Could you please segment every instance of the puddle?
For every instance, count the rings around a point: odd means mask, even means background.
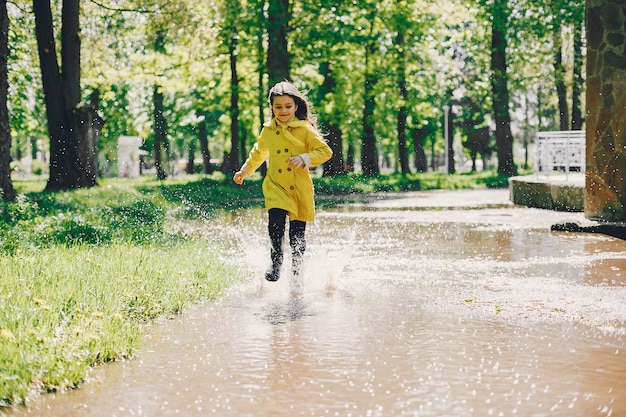
[[[364,211],[354,207],[323,210],[309,227],[303,292],[293,293],[287,275],[275,284],[261,281],[267,260],[264,213],[255,209],[231,214],[201,226],[207,235],[223,243],[225,237],[234,260],[244,261],[251,271],[249,279],[217,302],[197,306],[177,319],[155,323],[135,359],[96,368],[87,383],[73,392],[45,395],[9,413],[18,416],[288,416],[626,416],[626,359],[625,355],[626,291],[626,242],[604,235],[549,232],[551,223],[575,219],[582,215],[511,207],[437,210],[408,209],[394,200],[395,209],[380,202]]]

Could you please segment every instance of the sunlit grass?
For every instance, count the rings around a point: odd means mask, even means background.
[[[144,324],[157,317],[181,312],[192,303],[217,297],[241,273],[217,260],[218,256],[205,240],[181,240],[169,245],[140,245],[116,244],[104,246],[56,246],[33,252],[21,253],[0,258],[0,296],[4,302],[0,306],[0,362],[1,374],[0,397],[5,405],[22,402],[31,389],[52,390],[74,387],[84,379],[91,365],[130,355],[139,344]]]

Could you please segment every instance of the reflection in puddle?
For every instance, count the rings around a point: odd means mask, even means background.
[[[287,301],[271,303],[261,308],[261,311],[254,314],[263,320],[273,325],[277,325],[284,324],[313,314],[307,311],[307,306],[301,297],[292,296]]]
[[[12,415],[79,416],[210,416],[474,416],[626,416],[626,371],[624,325],[626,321],[625,242],[607,236],[549,232],[550,223],[570,215],[528,209],[485,209],[475,210],[417,211],[401,210],[325,210],[310,228],[303,294],[294,297],[286,276],[275,284],[261,281],[266,261],[265,224],[262,211],[248,211],[201,226],[213,238],[227,237],[234,254],[244,253],[253,277],[219,301],[200,306],[175,320],[155,324],[136,359],[96,368],[91,381],[75,392],[45,396],[30,403],[30,412],[20,408]]]

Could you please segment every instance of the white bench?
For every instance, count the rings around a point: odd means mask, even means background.
[[[585,169],[585,160],[586,154],[585,150],[586,142],[585,131],[577,130],[571,131],[537,132],[535,155],[535,172],[544,172],[548,175],[554,171],[564,171],[567,176],[572,171],[584,173]]]

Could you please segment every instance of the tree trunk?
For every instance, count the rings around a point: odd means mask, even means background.
[[[582,49],[583,44],[582,37],[582,22],[576,22],[574,28],[574,57],[572,99],[572,121],[571,130],[582,130],[583,119],[581,107],[581,97],[583,88],[585,81],[582,75],[583,60]]]
[[[207,123],[205,114],[205,119],[200,122],[198,129],[198,136],[203,162],[203,170],[204,174],[209,175],[213,172],[213,167],[211,166],[210,157],[211,159],[208,141],[206,123]]]
[[[345,169],[343,155],[343,133],[337,122],[337,115],[333,113],[324,115],[327,120],[327,134],[326,138],[333,154],[329,160],[323,166],[323,176],[337,176],[345,173]],[[319,102],[323,102],[326,96],[334,91],[336,83],[329,61],[323,61],[320,65],[320,72],[324,77],[324,81],[320,89],[319,98]]]
[[[323,176],[337,176],[345,173],[345,169],[342,151],[343,133],[339,126],[335,124],[328,125],[328,130],[326,138],[329,146],[333,152],[331,159],[323,165]]]
[[[354,142],[351,136],[348,137],[347,149],[346,170],[348,172],[354,172],[355,166],[355,147]]]
[[[401,104],[397,116],[397,124],[398,150],[400,166],[402,174],[406,174],[411,173],[408,160],[408,153],[406,141],[406,130],[408,93],[406,85],[406,69],[404,46],[404,37],[403,33],[399,32],[396,37],[396,44],[398,52],[398,88],[401,99]]]
[[[93,186],[97,184],[97,149],[92,149],[92,143],[83,135],[90,129],[85,129],[85,123],[90,123],[93,119],[88,111],[80,111],[80,59],[79,12],[80,0],[64,0],[62,10],[61,55],[63,72],[61,72],[57,59],[50,0],[33,0],[33,9],[35,16],[36,31],[50,140],[50,176],[46,187],[47,191]],[[89,128],[100,128],[95,124]]]
[[[431,137],[430,145],[431,159],[430,165],[432,171],[436,171],[438,169],[437,165],[435,147],[435,138]]]
[[[365,62],[364,102],[362,122],[363,133],[362,142],[361,168],[364,176],[369,177],[377,176],[380,172],[378,161],[378,156],[376,146],[373,115],[376,103],[373,91],[377,81],[375,75],[370,71],[369,64],[370,57],[375,51],[375,43],[371,41],[366,45]]]
[[[446,122],[447,122],[448,139],[449,141],[447,149],[448,151],[446,156],[447,160],[447,174],[451,175],[456,173],[455,164],[454,139],[454,114],[451,105]],[[451,92],[448,96],[449,97],[453,96]]]
[[[287,36],[289,20],[289,0],[271,0],[269,3],[267,28],[268,36],[267,67],[269,82],[270,87],[281,81],[288,80],[290,76],[289,60]]]
[[[258,3],[257,16],[259,20],[256,25],[258,25],[256,42],[257,50],[257,56],[258,88],[257,101],[259,121],[261,128],[265,121],[265,113],[267,105],[265,90],[263,81],[266,69],[266,64],[264,58],[265,53],[264,48],[264,32],[260,23],[264,19],[263,16],[265,4],[265,0],[260,0]]]
[[[508,17],[507,0],[494,0],[493,9],[492,32],[491,63],[492,78],[491,76],[493,99],[492,98],[496,128],[495,132],[497,149],[498,163],[498,173],[504,175],[516,175],[516,169],[513,157],[513,140],[510,123],[508,82],[507,77],[506,48],[507,48],[506,29]]]
[[[157,179],[162,180],[167,178],[167,169],[168,162],[167,147],[167,132],[166,121],[163,112],[163,104],[164,98],[160,86],[156,85],[155,84],[153,92],[153,101],[154,111],[153,115],[155,136],[154,143],[154,149],[155,167],[157,171]]]
[[[424,128],[411,128],[411,134],[414,146],[414,159],[415,167],[417,172],[427,172],[427,160],[425,151],[423,146],[424,138]]]
[[[230,107],[231,129],[231,151],[228,158],[228,161],[225,161],[224,172],[236,172],[240,166],[239,154],[240,156],[239,141],[239,121],[238,117],[239,113],[238,101],[239,97],[239,89],[237,67],[237,56],[236,52],[237,44],[237,32],[235,27],[233,27],[229,46],[229,50],[231,77],[231,102]]]
[[[99,90],[94,90],[90,97],[89,104],[80,105],[75,108],[73,117],[75,125],[74,128],[81,139],[78,143],[77,148],[78,155],[82,157],[85,168],[85,175],[89,175],[93,178],[86,179],[93,182],[95,186],[97,180],[98,164],[99,132],[106,121],[98,114],[99,102]]]
[[[13,201],[17,195],[12,185],[10,164],[11,160],[10,150],[11,146],[11,139],[10,128],[7,104],[8,88],[8,71],[7,62],[9,54],[8,41],[9,18],[7,13],[6,0],[0,0],[0,189],[2,193],[2,198],[6,201]]]
[[[189,142],[188,155],[187,161],[185,169],[185,173],[190,175],[194,173],[195,171],[195,158],[196,140],[192,140]]]
[[[559,117],[560,130],[563,131],[569,130],[569,115],[567,101],[567,95],[565,83],[565,69],[562,60],[562,50],[561,29],[561,25],[556,25],[555,32],[553,33],[554,53],[554,61],[555,81],[558,99]]]

